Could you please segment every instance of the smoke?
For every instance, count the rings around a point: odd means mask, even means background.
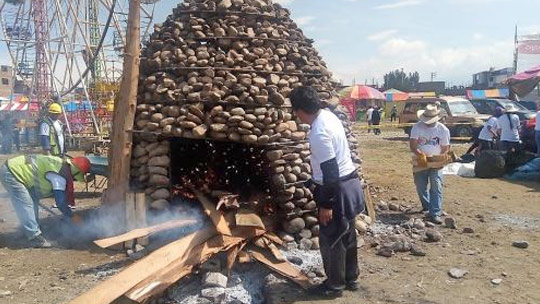
[[[125,221],[125,211],[123,203],[119,203],[108,206],[103,206],[98,209],[85,210],[73,213],[82,218],[81,224],[75,225],[66,219],[61,219],[59,223],[51,223],[47,226],[46,235],[53,236],[52,240],[56,240],[58,245],[70,248],[90,245],[95,240],[110,237],[124,233],[132,229],[126,229],[123,225]],[[172,240],[178,239],[201,228],[208,219],[201,209],[198,203],[194,203],[183,201],[176,201],[170,208],[163,210],[148,210],[146,214],[146,224],[142,223],[137,228],[142,228],[159,224],[175,220],[195,220],[196,224],[185,227],[160,232],[151,238],[153,247]]]

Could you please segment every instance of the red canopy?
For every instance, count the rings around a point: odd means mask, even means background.
[[[521,97],[525,96],[534,90],[534,89],[540,82],[540,66],[537,66],[526,71],[513,76],[507,79],[505,82],[514,93]]]

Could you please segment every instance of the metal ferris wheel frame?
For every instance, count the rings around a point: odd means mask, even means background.
[[[22,80],[31,90],[31,94],[41,105],[52,96],[65,96],[77,91],[90,101],[89,87],[98,82],[112,83],[118,80],[115,75],[121,75],[116,67],[121,66],[123,49],[126,43],[125,30],[127,23],[127,13],[128,0],[0,0],[0,24],[4,41],[14,68],[14,79]],[[154,16],[155,0],[144,1],[141,9],[142,17],[143,37],[148,37]],[[91,108],[92,121],[96,132],[101,133],[93,109]]]

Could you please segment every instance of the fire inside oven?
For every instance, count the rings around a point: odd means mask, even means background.
[[[236,143],[194,139],[174,138],[171,142],[171,179],[173,190],[173,196],[194,201],[195,197],[190,189],[192,187],[206,193],[229,193],[233,195],[238,195],[238,200],[242,202],[254,202],[263,203],[271,194],[270,187],[268,169],[264,148]]]

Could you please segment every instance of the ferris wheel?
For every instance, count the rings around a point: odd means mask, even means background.
[[[129,0],[0,0],[0,23],[2,39],[6,46],[13,66],[13,77],[30,89],[30,94],[40,103],[44,102],[52,96],[65,96],[76,92],[91,101],[91,89],[103,84],[117,83],[122,74],[123,51],[126,39]],[[141,7],[141,37],[143,41],[149,36],[153,21],[155,4],[160,0],[143,0]],[[100,131],[92,110],[92,117],[96,131]]]

